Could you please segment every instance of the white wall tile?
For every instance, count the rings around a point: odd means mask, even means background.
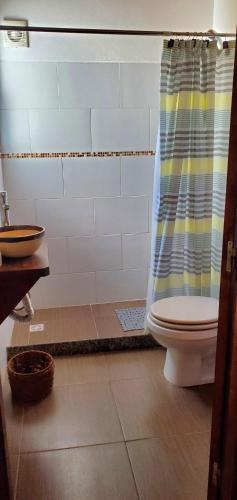
[[[141,195],[146,195],[150,196],[152,192],[153,188],[154,162],[154,157],[143,156],[138,157],[122,157],[121,162],[121,177],[122,195],[128,196]]]
[[[101,109],[99,110],[93,109],[91,118],[92,126],[92,150],[97,151],[138,150],[149,149],[149,110],[143,109]]]
[[[119,197],[117,198],[99,198],[95,200],[95,215],[96,233],[100,234],[133,233],[146,232],[148,231],[148,199],[144,197]]]
[[[42,279],[34,286],[31,292],[33,305],[37,309],[42,308],[63,307],[77,305],[94,303],[96,302],[95,287],[95,273],[81,273],[83,274],[59,275],[50,276]]]
[[[31,147],[33,152],[48,152],[87,151],[91,151],[90,111],[88,110],[71,109],[58,111],[54,110],[33,110],[29,111],[30,132],[31,140]]]
[[[38,223],[46,227],[48,237],[78,236],[81,235],[91,235],[94,231],[94,224],[93,199],[78,199],[74,198],[72,199],[52,199],[38,200],[36,201],[37,219]]]
[[[156,150],[157,137],[159,120],[159,113],[160,113],[158,108],[152,108],[150,111],[150,147],[152,150]]]
[[[47,240],[48,252],[49,256],[50,274],[67,274],[69,271],[68,255],[67,246],[67,238],[48,238]]]
[[[18,110],[2,110],[0,114],[0,132],[1,150],[4,152],[31,152],[30,141],[28,111]]]
[[[120,92],[121,106],[126,107],[157,107],[159,104],[160,71],[160,66],[155,63],[122,63],[120,66]]]
[[[100,271],[96,272],[96,294],[97,302],[115,301],[126,300],[141,299],[145,298],[147,291],[147,284],[148,274],[146,269],[134,269],[132,270],[104,271]]]
[[[60,104],[62,108],[87,108],[119,107],[119,64],[103,63],[62,63],[58,65]]]
[[[14,225],[20,224],[24,225],[25,224],[31,224],[35,225],[37,224],[36,215],[35,204],[34,200],[10,200],[9,205],[10,203],[10,220],[11,224],[16,224]]]
[[[109,236],[88,237],[72,238],[68,238],[69,252],[70,272],[80,272],[100,270],[119,269],[122,267],[121,242],[121,235],[113,235]]]
[[[0,97],[1,108],[17,109],[44,108],[58,108],[59,104],[57,82],[56,64],[52,63],[28,62],[5,62],[1,64]]]
[[[122,241],[123,263],[123,268],[127,269],[142,268],[146,268],[149,266],[150,254],[150,239],[151,237],[149,233],[142,234],[138,234],[122,235]]]
[[[3,160],[3,173],[5,185],[8,192],[9,198],[18,199],[50,198],[63,197],[63,187],[62,164],[60,158],[36,158],[24,159],[18,158],[16,159],[9,159]]]
[[[120,195],[120,158],[110,158],[87,157],[83,158],[63,158],[63,164],[64,178],[65,196],[70,197],[91,197],[112,196],[116,196]]]

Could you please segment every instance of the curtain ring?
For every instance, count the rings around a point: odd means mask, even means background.
[[[208,33],[210,33],[210,38],[211,40],[215,40],[217,44],[217,48],[221,49],[224,44],[224,42],[222,45],[222,41],[221,37],[216,36],[216,31],[212,29],[210,29],[209,28]],[[227,43],[228,45],[228,42]]]

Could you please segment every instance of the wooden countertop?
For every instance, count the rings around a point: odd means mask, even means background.
[[[28,273],[37,275],[38,277],[45,276],[49,275],[49,267],[47,246],[44,242],[39,250],[34,254],[30,257],[21,258],[17,259],[13,258],[2,258],[2,264],[0,267],[0,275],[11,273],[21,273],[28,274]]]

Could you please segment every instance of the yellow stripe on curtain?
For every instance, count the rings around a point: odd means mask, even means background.
[[[177,158],[163,161],[161,166],[161,170],[162,176],[179,175],[182,167],[182,175],[186,175],[190,173],[197,175],[212,174],[213,170],[213,158],[203,158],[201,162],[199,158],[182,158],[178,159]],[[226,174],[226,157],[215,157],[215,172]]]
[[[161,94],[160,100],[160,104],[161,110],[165,110],[167,112],[171,112],[177,108],[182,109],[196,109],[205,110],[214,108],[217,110],[225,110],[231,107],[232,92],[222,93],[218,93],[212,92],[202,93],[197,91],[191,92],[182,91],[173,95],[167,95]]]

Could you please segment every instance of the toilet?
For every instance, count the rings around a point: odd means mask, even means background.
[[[149,330],[158,343],[167,349],[164,371],[165,378],[170,382],[178,386],[192,386],[211,383],[214,383],[215,365],[215,357],[217,334],[219,301],[213,298],[201,296],[177,296],[159,300],[152,304],[147,317],[147,325]]]

